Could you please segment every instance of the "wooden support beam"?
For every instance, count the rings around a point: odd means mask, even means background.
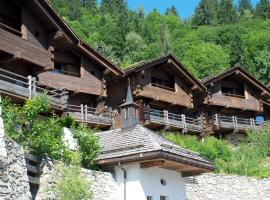
[[[57,31],[51,34],[50,35],[51,41],[56,41],[60,40],[64,38],[64,33],[61,31]]]
[[[140,166],[142,169],[154,167],[160,167],[166,162],[163,160],[154,160],[156,161],[152,161],[141,163],[140,162]]]

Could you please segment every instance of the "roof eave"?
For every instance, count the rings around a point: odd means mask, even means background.
[[[185,157],[183,156],[177,155],[160,150],[156,151],[154,151],[129,155],[117,157],[100,159],[97,159],[97,164],[103,166],[110,166],[120,164],[118,163],[125,164],[137,162],[143,162],[144,160],[155,159],[166,159],[168,160],[177,162],[195,167],[200,168],[202,171],[207,172],[213,171],[216,168],[210,163],[208,163],[190,158]]]

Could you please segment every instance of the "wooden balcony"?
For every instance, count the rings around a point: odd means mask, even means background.
[[[28,99],[38,95],[45,94],[49,97],[50,104],[52,108],[62,110],[66,108],[67,104],[68,97],[68,93],[65,91],[66,90],[49,87],[37,81],[36,81],[35,77],[30,77],[32,76],[25,77],[6,70],[0,68],[0,92],[13,97],[21,99]]]
[[[235,116],[225,116],[217,114],[211,117],[210,117],[208,121],[214,126],[214,130],[229,131],[240,132],[244,132],[250,129],[254,129],[262,125],[263,124],[258,123],[254,118],[242,118]]]
[[[81,104],[82,105],[68,105],[68,108],[66,114],[69,116],[73,117],[76,121],[80,122],[85,123],[92,127],[95,127],[103,129],[110,128],[114,123],[113,114],[110,110],[110,109],[102,111],[99,111],[95,108],[87,107],[89,106],[85,105]]]
[[[23,60],[34,64],[46,68],[44,67],[49,67],[53,66],[52,56],[53,58],[53,56],[51,52],[47,50],[35,45],[28,41],[23,39],[20,32],[13,30],[7,29],[7,26],[0,24],[0,51],[1,51],[13,56],[16,59]]]
[[[164,129],[168,130],[177,131],[181,130],[184,133],[188,132],[195,133],[202,132],[203,130],[202,121],[199,119],[187,117],[184,114],[180,115],[172,113],[167,112],[169,111],[163,110],[165,111],[150,109],[145,109],[144,112],[144,124],[148,127],[152,129]]]
[[[210,100],[210,105],[216,106],[220,106],[230,108],[232,108],[244,110],[258,111],[262,111],[262,107],[257,99],[253,98],[247,99],[242,96],[238,95],[234,95],[234,96],[226,94],[222,93],[224,94],[214,94]]]

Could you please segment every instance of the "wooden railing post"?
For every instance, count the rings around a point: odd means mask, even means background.
[[[251,117],[250,120],[250,127],[253,128],[254,128],[253,123],[253,121]]]
[[[81,117],[82,123],[84,120],[84,107],[82,103],[81,105]]]
[[[181,114],[182,121],[183,129],[183,133],[187,132],[187,129],[186,118],[184,114]]]
[[[2,115],[2,96],[0,94],[0,118]]]
[[[255,119],[254,118],[250,119],[252,120],[252,124],[254,130],[256,126]]]
[[[89,106],[85,105],[85,120],[87,123],[88,119],[88,107]]]
[[[237,117],[235,116],[233,116],[233,120],[234,128],[237,129],[238,127]]]
[[[164,112],[164,121],[166,126],[168,126],[169,122],[169,120],[168,111],[166,110],[162,111]]]
[[[31,99],[32,97],[32,76],[29,75],[28,78],[28,98]]]
[[[219,125],[218,114],[215,114],[215,125],[218,126]]]
[[[32,95],[33,97],[36,96],[36,77],[32,77]]]

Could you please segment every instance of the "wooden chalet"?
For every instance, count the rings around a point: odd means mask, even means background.
[[[217,132],[221,133],[236,132],[244,132],[248,129],[255,128],[263,123],[264,121],[269,119],[269,116],[266,112],[270,104],[270,90],[263,84],[243,69],[239,67],[229,69],[225,72],[215,76],[205,78],[202,81],[207,88],[208,92],[201,105],[206,115],[206,119],[208,120],[208,132]]]
[[[37,94],[46,92],[54,109],[69,114],[74,115],[76,119],[102,128],[112,126],[112,118],[104,99],[107,95],[107,91],[106,82],[122,75],[122,71],[87,44],[78,38],[66,23],[60,17],[46,0],[10,0],[8,1],[0,1],[0,90],[2,94],[8,95],[19,100],[30,98]]]
[[[119,105],[124,102],[128,78],[131,83],[131,88],[135,102],[139,107],[138,113],[140,120],[140,122],[149,128],[156,130],[164,129],[178,131],[199,133],[203,131],[203,126],[202,119],[199,113],[195,111],[193,102],[194,96],[199,95],[206,92],[206,88],[194,77],[186,69],[173,55],[169,54],[152,60],[140,63],[125,70],[122,78],[108,83],[108,93],[107,104],[115,109],[119,109]],[[120,122],[119,117],[116,117],[116,127],[120,127]]]

